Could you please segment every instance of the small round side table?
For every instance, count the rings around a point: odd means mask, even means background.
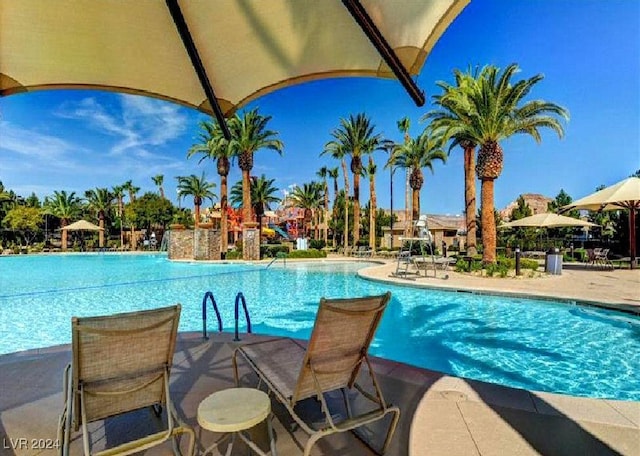
[[[236,437],[242,439],[253,451],[262,456],[268,456],[260,448],[243,433],[266,419],[270,445],[271,456],[277,456],[270,416],[271,412],[271,403],[267,394],[260,390],[252,388],[230,388],[215,392],[203,400],[198,407],[197,414],[197,420],[201,428],[214,432],[227,434],[205,450],[205,454],[210,452],[230,436],[232,440],[227,449],[226,455],[230,456]]]

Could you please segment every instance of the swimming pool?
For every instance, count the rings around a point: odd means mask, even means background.
[[[516,387],[582,396],[640,400],[640,318],[615,312],[554,302],[409,288],[361,280],[354,273],[367,264],[326,262],[275,264],[267,270],[264,265],[181,263],[168,261],[164,255],[85,254],[81,255],[19,256],[0,258],[0,354],[70,342],[70,317],[97,315],[144,309],[180,302],[183,307],[179,330],[200,331],[202,327],[201,304],[204,292],[213,291],[221,311],[226,331],[233,331],[233,306],[237,291],[243,292],[249,308],[254,332],[308,338],[320,298],[377,294],[390,290],[393,296],[371,347],[374,355],[458,376]],[[211,314],[208,325],[210,332],[216,328]]]

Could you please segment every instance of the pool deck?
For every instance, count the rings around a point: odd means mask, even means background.
[[[386,399],[400,406],[402,412],[398,430],[387,454],[416,456],[521,455],[640,455],[640,402],[580,398],[511,388],[453,377],[387,360],[374,359],[374,368],[378,374]],[[57,420],[62,404],[62,371],[70,359],[70,346],[66,345],[0,356],[0,456],[54,455],[56,450],[38,450],[31,439],[55,439]],[[385,262],[362,271],[362,275],[373,280],[387,280],[407,285],[543,296],[557,296],[568,300],[597,301],[632,312],[640,308],[640,271],[565,270],[562,275],[535,279],[496,279],[472,277],[449,271],[438,271],[437,277],[422,278],[412,281],[388,277],[395,269],[395,262]],[[206,342],[196,333],[180,333],[174,361],[171,388],[178,411],[196,430],[198,454],[213,441],[214,435],[199,429],[195,417],[198,403],[214,391],[233,386],[231,355],[235,344],[229,334],[215,334]],[[144,430],[140,417],[149,418],[145,409],[128,417],[112,419],[94,424],[97,449],[107,442],[111,445]],[[306,436],[299,430],[291,432],[285,410],[274,403],[277,448],[280,455],[302,455],[297,442],[306,442]],[[316,445],[314,455],[349,456],[374,454],[349,433],[323,439]],[[142,453],[148,455],[171,455],[170,444]],[[75,434],[71,454],[81,454],[81,439]],[[249,370],[243,367],[245,386],[253,380]],[[243,343],[267,337],[243,336]],[[233,455],[247,454],[239,444]]]

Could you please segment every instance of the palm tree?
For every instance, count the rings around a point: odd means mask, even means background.
[[[344,178],[345,203],[344,220],[344,248],[347,249],[349,244],[348,226],[349,216],[348,218],[349,210],[348,204],[350,187],[349,184],[349,178],[346,163],[346,154],[347,156],[346,148],[340,143],[332,141],[326,144],[324,151],[319,155],[329,154],[335,159],[340,160]],[[337,181],[334,181],[334,188],[337,189]],[[335,199],[337,200],[337,190]]]
[[[229,143],[224,137],[218,122],[202,121],[200,125],[199,143],[194,144],[189,150],[187,156],[189,158],[195,154],[201,154],[202,156],[199,163],[206,159],[216,160],[217,170],[220,177],[220,200],[221,222],[221,252],[227,252],[228,248],[228,175],[230,171],[231,160],[233,157],[233,150],[229,147]]]
[[[338,193],[338,185],[339,169],[338,167],[328,168],[328,176],[333,179],[334,189],[334,207],[336,202]],[[332,232],[332,236],[333,246],[336,247],[336,232],[335,228]],[[328,219],[327,222],[328,225]]]
[[[140,187],[136,187],[132,182],[131,180],[127,181],[123,184],[123,186],[124,190],[128,192],[129,196],[129,200],[130,202],[134,202],[135,201],[137,192],[140,190]]]
[[[54,194],[52,198],[46,197],[44,204],[46,213],[48,213],[57,217],[61,220],[61,227],[63,228],[69,224],[69,222],[79,214],[81,210],[81,202],[74,192],[68,193],[64,191],[54,191]],[[61,247],[63,250],[67,250],[67,230],[62,230]]]
[[[312,219],[314,211],[320,207],[324,198],[323,191],[323,184],[316,182],[312,182],[295,187],[289,197],[291,203],[297,207],[304,209],[304,232],[306,237],[309,237],[310,223]]]
[[[561,138],[565,132],[558,118],[569,119],[568,111],[559,105],[541,100],[534,100],[523,103],[523,98],[527,96],[533,87],[545,77],[541,74],[511,84],[511,79],[518,70],[517,64],[511,64],[502,71],[493,65],[483,68],[479,75],[465,91],[469,101],[469,126],[466,137],[480,146],[476,167],[476,173],[481,182],[481,216],[483,251],[483,264],[496,263],[496,227],[494,217],[494,182],[501,174],[504,162],[503,151],[498,142],[517,134],[526,134],[532,136],[537,143],[541,141],[540,128],[550,128]]]
[[[160,174],[153,177],[152,178],[154,184],[158,187],[160,196],[164,199],[165,195],[163,187],[164,175]]]
[[[410,208],[410,170],[408,167],[405,172],[405,231],[404,233],[406,237],[410,236],[411,229]],[[409,134],[410,124],[410,120],[407,116],[397,121],[397,127],[404,136],[404,144],[407,144],[411,139]]]
[[[369,162],[365,172],[369,178],[370,199],[369,210],[369,245],[371,250],[375,253],[376,245],[376,223],[377,201],[375,186],[375,175],[377,168],[371,155],[369,155]]]
[[[282,154],[283,147],[283,143],[277,138],[278,132],[267,129],[267,125],[271,118],[270,116],[261,116],[256,109],[246,112],[241,115],[237,114],[230,120],[228,124],[232,137],[230,144],[231,149],[234,155],[238,157],[238,163],[242,173],[243,203],[243,221],[246,222],[251,219],[251,210],[250,175],[253,168],[254,160],[254,153],[263,148],[270,149]]]
[[[343,147],[345,153],[351,156],[350,168],[354,178],[354,214],[353,231],[354,245],[358,243],[359,239],[360,217],[360,204],[359,200],[360,184],[360,177],[363,173],[362,157],[366,154],[368,154],[379,148],[383,137],[378,133],[374,133],[375,127],[365,113],[360,113],[355,116],[351,115],[348,120],[341,118],[340,126],[331,133],[334,138],[325,148],[329,148],[339,146]],[[334,144],[337,146],[329,146],[329,144]]]
[[[441,140],[432,133],[429,127],[422,134],[415,139],[410,139],[408,142],[398,146],[394,151],[390,160],[391,165],[410,170],[410,186],[412,190],[412,220],[418,220],[420,213],[420,191],[424,182],[424,176],[421,168],[429,168],[433,174],[433,164],[437,159],[446,164],[447,154],[440,148]]]
[[[96,212],[101,230],[99,232],[99,246],[100,248],[104,247],[105,213],[106,215],[111,208],[114,197],[107,188],[96,188],[85,192],[85,197],[88,203],[89,209]]]
[[[211,182],[207,182],[203,171],[201,177],[194,175],[178,177],[178,198],[181,198],[185,196],[192,196],[195,210],[195,227],[198,228],[200,221],[200,208],[204,200],[207,199],[213,201],[216,196],[212,191],[216,184]]]
[[[117,202],[117,206],[118,216],[120,227],[120,248],[122,248],[124,244],[124,237],[123,226],[124,222],[123,217],[123,211],[124,207],[123,204],[124,188],[123,184],[118,186],[112,186],[112,193]]]
[[[449,155],[454,147],[458,145],[464,150],[465,212],[466,238],[467,254],[471,256],[477,254],[476,237],[477,228],[476,219],[475,157],[476,142],[469,137],[469,131],[470,121],[469,117],[470,107],[467,93],[474,83],[474,79],[478,74],[470,71],[463,73],[456,69],[454,72],[456,85],[452,86],[442,81],[436,83],[443,90],[443,94],[434,96],[434,103],[442,108],[432,111],[425,115],[422,120],[431,120],[431,127],[437,130],[442,129],[442,137],[444,142],[453,139],[449,148]]]
[[[259,233],[262,233],[262,219],[265,209],[270,211],[270,204],[279,202],[281,200],[275,195],[278,193],[279,189],[273,186],[275,179],[267,179],[263,173],[260,177],[253,177],[251,181],[251,196],[252,206],[256,216],[259,226]]]
[[[323,187],[324,199],[324,208],[323,212],[324,230],[324,234],[323,239],[326,246],[328,239],[328,221],[329,201],[329,197],[327,177],[329,173],[328,167],[324,166],[317,170],[319,171],[315,174],[323,180],[324,188]]]

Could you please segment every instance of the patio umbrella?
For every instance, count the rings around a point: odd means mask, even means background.
[[[586,227],[599,226],[593,223],[579,219],[556,214],[554,213],[541,213],[499,225],[500,228],[525,227],[537,227],[550,228],[575,226]]]
[[[637,211],[640,207],[640,178],[636,177],[631,177],[596,192],[562,207],[562,211],[566,211],[574,209],[585,209],[594,211],[629,210],[629,247],[631,268],[636,268],[636,233],[635,216]]]
[[[215,115],[225,130],[224,118],[253,99],[279,88],[310,80],[346,76],[367,76],[399,79],[419,107],[425,102],[424,95],[414,81],[437,40],[470,0],[341,0],[215,0],[99,0],[0,0],[0,96],[43,89],[62,88],[94,88],[146,95],[173,101]]]

